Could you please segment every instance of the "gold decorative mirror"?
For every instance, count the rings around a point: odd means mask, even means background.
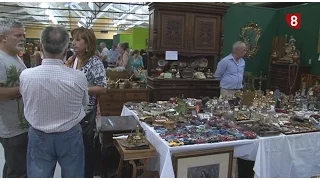
[[[262,30],[257,24],[253,22],[249,22],[248,24],[241,28],[241,32],[240,37],[243,42],[247,45],[247,49],[246,56],[248,59],[252,59],[252,57],[256,55],[260,47],[258,44],[259,39],[261,35]]]

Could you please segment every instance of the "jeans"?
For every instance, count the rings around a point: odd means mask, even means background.
[[[75,126],[66,132],[52,133],[45,133],[41,131],[37,130],[30,126],[29,131],[29,138],[27,154],[27,170],[28,178],[53,178],[56,165],[57,161],[61,167],[61,178],[84,178],[84,169],[85,163],[84,148],[82,136],[82,129],[79,123]]]
[[[28,140],[28,134],[27,132],[17,136],[9,138],[0,138],[0,141],[4,149],[5,165],[4,163],[3,172],[3,178],[26,178],[27,176],[26,159]]]

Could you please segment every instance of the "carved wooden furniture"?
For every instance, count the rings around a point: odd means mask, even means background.
[[[301,74],[311,73],[311,66],[303,65],[286,64],[278,63],[273,63],[270,65],[269,74],[269,87],[272,91],[273,90],[277,87],[278,87],[280,91],[286,94],[292,94],[299,90],[301,86]]]
[[[118,150],[121,156],[117,173],[118,178],[121,178],[122,173],[122,169],[123,161],[129,161],[133,168],[133,171],[132,178],[136,178],[137,176],[137,171],[138,169],[142,169],[144,173],[146,170],[148,163],[152,158],[156,156],[157,152],[155,148],[153,147],[151,143],[149,143],[150,148],[149,149],[133,150],[128,150],[121,146],[118,139],[117,138],[114,142],[116,147]],[[142,166],[141,165],[137,165],[135,161],[140,161],[143,160],[144,162]]]
[[[205,57],[208,61],[208,67],[211,71],[215,72],[214,61],[222,56],[223,30],[223,18],[229,5],[222,3],[174,3],[156,2],[154,3],[149,3],[149,20],[148,69],[148,76],[153,77],[152,75],[158,65],[158,61],[165,58],[165,51],[178,51],[178,61],[188,63],[200,56]],[[169,97],[178,96],[180,97],[182,93],[187,97],[193,97],[201,95],[206,96],[206,95],[213,96],[219,95],[219,81],[191,79],[173,79],[159,80],[155,78],[149,78],[147,81],[148,88],[151,89],[152,101],[159,100],[168,100]],[[199,90],[199,93],[194,92]]]
[[[168,3],[161,2],[157,3],[149,3],[149,44],[148,51],[154,52],[159,51],[176,50],[180,52],[191,53],[207,53],[211,54],[216,53],[216,54],[220,53],[222,40],[221,39],[223,31],[223,17],[229,5],[218,3]]]
[[[100,107],[101,115],[104,116],[119,116],[121,113],[123,106],[124,103],[129,102],[134,102],[149,101],[149,94],[148,89],[107,89],[106,93],[100,95],[99,98]]]
[[[205,80],[197,79],[192,79],[188,80],[182,79],[159,79],[148,77],[147,80],[147,88],[150,89],[150,101],[153,102],[160,100],[169,100],[170,97],[181,97],[182,94],[186,97],[198,98],[208,96],[212,98],[213,97],[219,97],[220,93],[219,82],[218,80],[210,79],[203,79]]]

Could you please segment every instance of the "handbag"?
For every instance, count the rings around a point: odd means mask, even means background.
[[[94,134],[94,130],[96,126],[97,107],[98,106],[94,106],[91,110],[91,111],[87,113],[85,117],[81,120],[80,124],[82,128],[83,134],[88,137],[92,137]]]

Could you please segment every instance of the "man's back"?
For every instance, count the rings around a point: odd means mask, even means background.
[[[68,130],[78,124],[85,115],[83,106],[88,103],[88,96],[87,91],[88,87],[86,78],[82,72],[64,66],[62,60],[51,60],[47,59],[43,61],[42,65],[34,68],[25,70],[20,77],[21,84],[20,85],[20,91],[23,97],[23,100],[25,104],[25,116],[27,120],[34,128],[47,133],[58,132],[63,132]]]

